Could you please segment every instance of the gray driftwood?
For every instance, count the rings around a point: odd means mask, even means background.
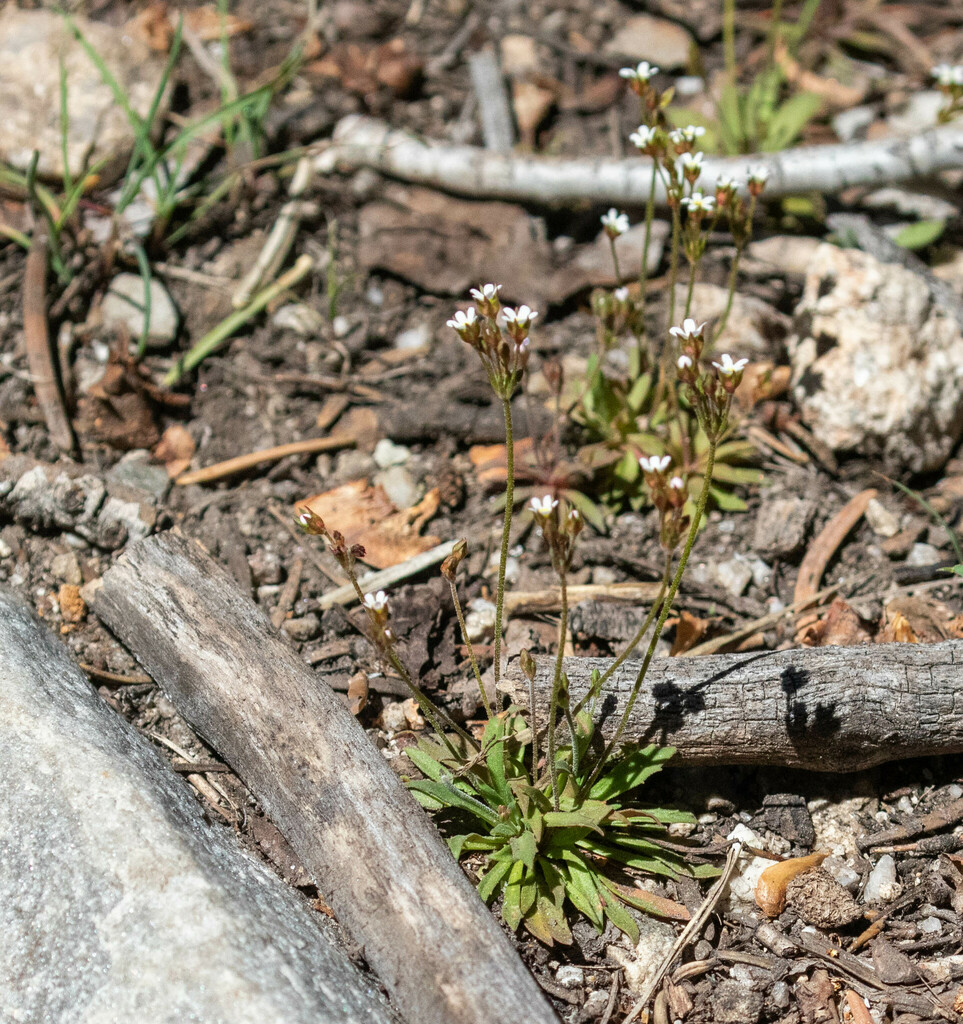
[[[229,1022],[233,1024],[393,1024],[397,1019],[370,975],[362,975],[339,944],[334,926],[243,847],[230,829],[205,822],[203,809],[188,787],[130,725],[106,705],[56,637],[19,598],[0,589],[0,1021],[42,1024]]]
[[[233,579],[195,543],[174,533],[134,544],[88,593],[94,610],[131,649],[188,720],[235,769],[288,840],[411,1024],[546,1024],[557,1020],[529,973],[421,810],[338,697],[302,660],[257,606],[240,593]]]
[[[654,660],[630,719],[625,741],[656,742],[676,746],[680,762],[709,765],[742,764],[787,766],[822,771],[860,770],[889,760],[963,752],[963,640],[934,644],[888,644],[847,647],[808,648],[774,652]],[[612,734],[638,672],[640,662],[628,661],[606,683],[602,706],[603,731]],[[605,670],[612,662],[606,659],[568,658],[563,662],[575,700],[586,693],[593,669]],[[551,659],[541,658],[536,677],[536,697],[540,721],[546,721],[551,681]],[[523,682],[517,663],[511,664],[507,675],[514,700],[527,705],[527,682]]]

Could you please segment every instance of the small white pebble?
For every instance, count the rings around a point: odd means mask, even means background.
[[[582,987],[584,983],[584,971],[579,967],[572,965],[564,965],[557,970],[556,977],[556,981],[564,988],[569,989],[573,989]]]

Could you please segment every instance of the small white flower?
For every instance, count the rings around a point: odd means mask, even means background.
[[[460,333],[469,330],[474,327],[478,320],[475,308],[471,307],[466,311],[455,311],[453,318],[447,321],[447,325]]]
[[[747,176],[750,183],[764,185],[767,181],[770,175],[769,169],[764,165],[760,164],[749,168]]]
[[[681,341],[691,340],[702,336],[706,323],[705,321],[700,325],[692,318],[685,318],[681,327],[671,327],[668,332]]]
[[[702,172],[704,156],[703,152],[687,152],[682,154],[680,161],[683,173],[696,177]]]
[[[669,481],[669,487],[675,490],[683,490],[685,486],[683,479],[678,476],[673,476]]]
[[[639,460],[640,465],[644,472],[649,473],[664,473],[671,463],[671,457],[666,455],[661,457],[655,456],[647,458],[642,456]]]
[[[314,517],[312,513],[308,511],[302,511],[298,517],[298,521],[301,526],[306,528],[312,524]]]
[[[498,293],[503,286],[490,283],[486,283],[479,289],[474,288],[470,289],[471,296],[479,303],[492,301],[496,299]]]
[[[655,127],[640,125],[638,129],[629,135],[629,141],[639,149],[643,150],[652,144],[655,140],[658,133]]]
[[[701,126],[696,126],[690,125],[685,127],[672,130],[669,134],[670,139],[675,145],[686,144],[692,144],[699,138],[705,135],[705,128]]]
[[[516,325],[521,328],[527,328],[530,324],[538,315],[537,311],[532,310],[528,305],[521,305],[517,309],[510,307],[505,307],[502,311],[506,323],[510,325]]]
[[[365,595],[364,600],[365,607],[373,612],[380,612],[387,609],[388,601],[386,593],[383,589],[374,594],[370,593]]]
[[[680,371],[684,371],[693,367],[693,361],[691,357],[687,355],[681,355],[677,361],[677,366]]]
[[[614,208],[610,208],[601,218],[601,222],[604,229],[610,236],[614,237],[624,234],[629,230],[630,224],[628,215],[625,213],[621,213]]]
[[[712,365],[717,369],[720,375],[725,376],[732,376],[733,374],[742,372],[748,364],[749,360],[745,358],[734,361],[729,354],[721,354],[721,363],[713,361]]]
[[[646,84],[650,81],[653,76],[659,72],[659,67],[648,63],[647,61],[642,61],[634,67],[625,67],[620,69],[619,74],[624,79],[636,81]]]
[[[709,214],[715,209],[715,201],[714,197],[705,195],[700,191],[695,191],[689,196],[682,199],[681,204],[689,209],[689,213],[694,213]]]
[[[938,85],[949,88],[950,87],[963,85],[963,65],[951,65],[943,63],[936,66],[931,70],[931,75],[936,81]]]
[[[621,304],[627,303],[629,299],[629,289],[623,285],[622,287],[616,288],[613,294],[615,301]]]
[[[569,510],[568,516],[568,520],[572,522],[578,522],[581,518],[581,513],[576,509],[573,508]]]
[[[534,497],[530,500],[529,507],[530,511],[537,516],[544,517],[550,516],[553,511],[559,504],[557,499],[553,499],[551,495],[546,495],[541,498]]]
[[[717,191],[736,191],[738,188],[738,184],[731,176],[723,175],[717,179],[715,187]]]

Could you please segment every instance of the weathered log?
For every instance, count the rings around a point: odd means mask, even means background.
[[[935,644],[893,644],[798,649],[774,652],[654,660],[632,712],[624,738],[626,742],[653,742],[677,747],[679,762],[708,765],[742,764],[787,766],[822,771],[853,771],[891,760],[963,752],[963,641],[953,640]],[[607,681],[600,704],[603,734],[612,736],[639,670],[640,661],[627,661]],[[567,658],[563,664],[575,700],[587,693],[593,669],[607,670],[610,659]],[[549,703],[552,665],[547,657],[538,661],[535,685],[538,718],[545,722]],[[513,700],[528,705],[527,686],[516,663],[510,664],[506,678]]]
[[[51,1024],[118,1021],[157,1024],[174,1021],[230,1021],[234,1024],[392,1024],[397,1018],[370,975],[363,975],[352,963],[332,924],[242,846],[231,830],[205,822],[204,810],[188,787],[136,731],[102,700],[58,639],[16,595],[0,590],[0,1005],[0,1020]]]
[[[556,1017],[498,925],[447,850],[430,821],[403,786],[340,699],[300,658],[259,608],[239,592],[233,580],[197,544],[177,534],[165,534],[131,546],[117,564],[86,592],[93,609],[136,655],[190,723],[237,772],[281,830],[408,1020],[420,1024],[549,1024]]]

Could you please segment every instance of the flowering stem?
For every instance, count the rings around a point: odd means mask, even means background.
[[[652,157],[652,172],[645,216],[645,229],[639,275],[640,292],[639,297],[639,319],[640,328],[636,338],[639,357],[639,365],[642,366],[643,346],[643,339],[646,335],[645,315],[646,307],[646,289],[648,274],[649,253],[655,204],[655,193],[658,176],[659,167],[657,159]]]
[[[731,265],[728,283],[728,291],[726,305],[723,314],[716,330],[713,340],[713,345],[718,343],[726,327],[732,308],[737,281],[740,259],[742,252],[742,247],[737,247],[736,252]]]
[[[449,584],[456,614],[463,640],[465,644],[473,672],[479,687],[480,694],[488,720],[492,718],[492,709],[486,693],[472,643],[468,633],[462,606],[457,592],[457,588],[454,579],[449,579]]]
[[[615,239],[611,236],[609,236],[610,249],[614,266],[615,277],[616,281],[616,287],[621,287],[622,283],[622,277],[616,248]]]
[[[675,288],[677,279],[681,229],[681,218],[678,206],[673,204],[672,213],[672,240],[670,254],[669,293],[669,324],[673,324],[675,320]]]
[[[497,581],[493,652],[494,658],[493,672],[496,687],[500,679],[501,671],[501,644],[502,638],[505,580],[513,511],[514,497],[514,444],[510,396],[503,398],[506,441],[506,466],[507,470],[506,499]]]
[[[568,611],[567,606],[567,583],[565,567],[559,567],[558,574],[560,583],[561,605],[556,657],[547,729],[547,755],[555,811],[559,811],[559,796],[557,784],[557,769],[555,761],[556,757],[557,737],[556,723],[562,682],[562,667],[567,628]]]
[[[637,677],[616,731],[582,788],[579,795],[584,795],[592,786],[616,748],[625,730],[632,710],[639,694],[685,571],[708,500],[718,440],[710,436],[704,481],[680,561],[673,578]]]
[[[685,308],[684,317],[688,318],[690,314],[697,268],[697,261],[693,260],[690,264],[690,271]]]
[[[575,717],[587,703],[598,696],[605,684],[632,653],[644,637],[658,612],[668,587],[671,574],[672,559],[670,553],[667,558],[659,591],[644,621],[628,644],[622,652],[583,697],[572,712]]]
[[[440,725],[442,721],[473,749],[478,750],[478,744],[467,732],[455,723],[445,711],[434,704],[423,690],[415,684],[409,672],[395,651],[393,640],[372,612],[367,610],[368,618],[378,637],[377,646],[392,667],[409,689],[432,728],[454,757],[461,758],[463,754],[456,749]],[[364,607],[364,596],[353,568],[347,564],[343,565],[349,580]]]

